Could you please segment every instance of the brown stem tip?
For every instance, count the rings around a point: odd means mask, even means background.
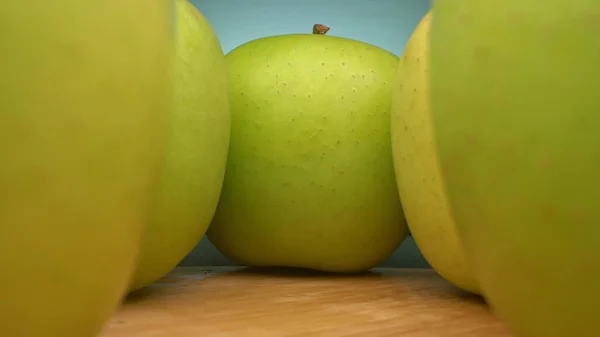
[[[315,24],[313,27],[313,33],[311,34],[325,35],[330,29],[330,28],[324,25],[320,24]]]

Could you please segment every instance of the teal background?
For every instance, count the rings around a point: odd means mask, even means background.
[[[191,0],[211,24],[221,43],[225,53],[246,42],[262,37],[293,33],[311,33],[314,23],[325,24],[332,29],[326,34],[363,41],[380,47],[400,56],[414,28],[430,8],[430,0],[255,0]],[[388,267],[429,267],[418,250],[412,237],[408,237],[396,252],[381,265]],[[182,261],[181,265],[230,265],[235,263],[222,256],[206,238]]]

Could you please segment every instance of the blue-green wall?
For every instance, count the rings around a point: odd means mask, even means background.
[[[291,33],[311,33],[314,23],[322,23],[332,28],[327,35],[346,37],[370,43],[392,52],[400,56],[413,30],[430,7],[430,0],[192,0],[192,2],[207,18],[216,32],[226,53],[239,45],[254,39],[267,36]],[[428,266],[418,251],[410,236],[402,245],[383,265],[399,267],[421,267]],[[200,244],[181,264],[188,265],[225,265],[233,263],[223,257],[205,238]]]

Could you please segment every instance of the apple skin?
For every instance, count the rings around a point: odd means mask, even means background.
[[[384,260],[395,250],[407,235],[407,229],[395,183],[390,136],[390,113],[393,83],[398,63],[397,56],[375,46],[343,38],[313,34],[290,34],[257,39],[238,47],[226,55],[229,70],[232,111],[232,128],[229,157],[221,199],[207,236],[223,254],[250,266],[288,266],[334,272],[353,272],[365,270]]]
[[[593,0],[565,1],[549,0],[542,5],[533,0],[512,0],[492,1],[436,1],[432,28],[431,61],[432,111],[442,171],[452,209],[471,265],[482,290],[494,311],[518,337],[590,337],[600,335],[597,305],[600,301],[600,168],[600,80],[600,2]]]
[[[0,220],[0,336],[23,337],[57,336],[64,337],[95,337],[117,307],[125,293],[135,266],[151,201],[164,153],[171,100],[169,77],[172,47],[172,6],[170,1],[58,1],[34,6],[25,2],[1,2],[0,11],[2,53],[0,89]]]
[[[412,235],[420,251],[428,262],[441,276],[462,289],[475,293],[479,292],[473,273],[470,269],[449,208],[447,198],[441,177],[431,118],[429,90],[429,36],[432,13],[428,12],[423,18],[410,37],[400,60],[393,102],[391,126],[392,146],[397,183],[404,212]]]
[[[138,267],[131,287],[132,291],[145,287],[170,271],[198,244],[209,226],[218,202],[225,173],[231,126],[228,95],[228,74],[223,52],[214,31],[203,15],[187,0],[176,0],[177,27],[174,87],[175,88],[173,121],[160,188],[155,201],[151,220],[145,238]]]

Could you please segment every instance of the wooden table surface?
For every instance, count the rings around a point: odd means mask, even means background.
[[[429,269],[374,269],[368,274],[349,276],[328,275],[283,269],[234,268],[179,268],[152,286],[130,295],[99,337],[333,337],[358,336],[381,337],[427,337],[434,336],[510,337],[509,333],[491,313],[481,299],[455,288]]]

